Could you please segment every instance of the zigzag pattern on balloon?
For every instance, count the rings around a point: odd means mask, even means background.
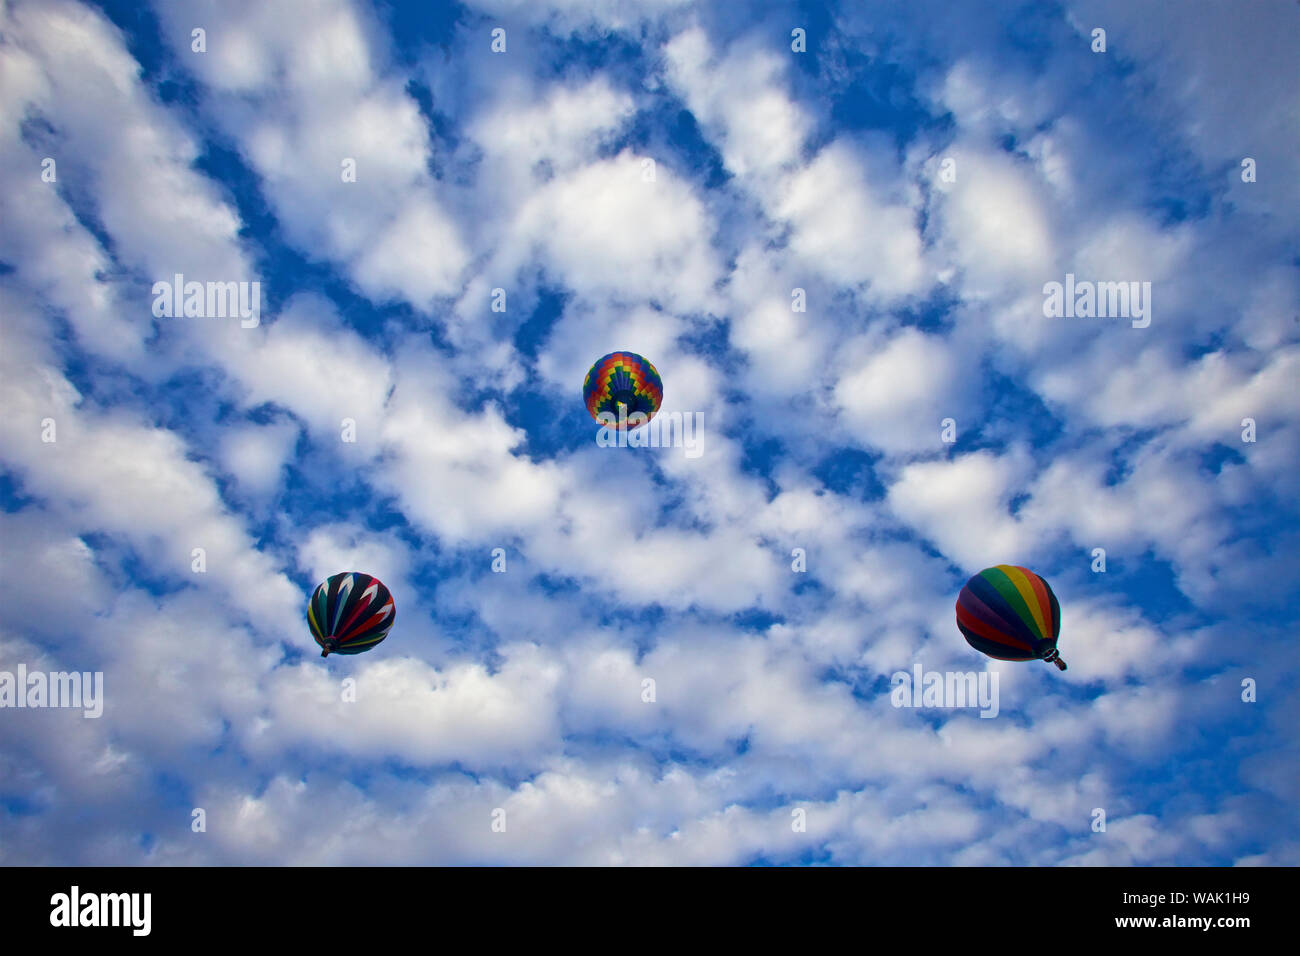
[[[395,621],[395,604],[389,591],[376,577],[360,572],[344,572],[330,577],[317,587],[307,607],[307,618],[313,637],[322,649],[322,658],[332,653],[357,654],[374,647],[387,636]]]
[[[662,404],[663,384],[660,375],[650,362],[638,354],[625,351],[615,351],[601,358],[590,369],[584,381],[583,392],[584,403],[590,415],[599,422],[601,413],[611,414],[617,422],[620,418],[619,404],[626,407],[625,417],[629,417],[638,412],[644,414],[647,422],[656,414]],[[618,428],[626,427],[621,424],[614,424]]]

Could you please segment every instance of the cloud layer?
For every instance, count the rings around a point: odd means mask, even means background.
[[[0,0],[0,566],[13,594],[0,621],[0,671],[103,671],[105,711],[0,708],[0,862],[98,864],[1295,864],[1300,861],[1297,629],[1300,618],[1300,279],[1297,275],[1296,5],[1259,2],[1252,16],[1080,0],[1029,15],[1016,3],[954,13],[948,4],[806,6],[677,2],[401,4],[168,1],[133,17],[75,0]],[[952,605],[966,577],[999,562],[1035,567],[1060,596],[1067,670],[981,659],[956,632]],[[647,354],[664,376],[666,417],[702,413],[704,449],[599,447],[578,395],[590,362],[619,347]],[[374,572],[396,596],[396,629],[371,654],[321,660],[302,619],[308,593],[329,573]],[[1000,715],[893,707],[890,675],[923,669],[998,674]],[[1043,284],[1069,275],[1095,282],[1151,282],[1153,320],[1045,317]],[[259,282],[262,321],[153,316],[151,287],[179,273],[192,282]]]

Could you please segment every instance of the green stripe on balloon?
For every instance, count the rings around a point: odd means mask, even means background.
[[[982,573],[985,579],[989,581],[1017,615],[1030,633],[1035,635],[1040,639],[1044,638],[1034,619],[1032,614],[1015,583],[1000,568],[991,568]]]

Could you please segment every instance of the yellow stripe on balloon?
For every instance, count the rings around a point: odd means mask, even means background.
[[[1031,584],[1023,571],[1019,568],[1014,566],[1000,565],[999,570],[1003,571],[1016,587],[1033,617],[1038,629],[1039,637],[1045,639],[1049,637],[1038,599]]]

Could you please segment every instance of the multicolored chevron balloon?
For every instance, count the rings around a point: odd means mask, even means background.
[[[1018,661],[1041,659],[1052,662],[1063,672],[1067,666],[1059,657],[1056,646],[1060,630],[1060,614],[1058,601],[1047,582],[1030,570],[1019,566],[999,565],[982,571],[967,582],[960,593],[956,606],[957,624],[967,642],[975,649],[995,659]]]
[[[658,411],[662,403],[663,385],[659,374],[652,364],[640,355],[625,350],[607,354],[596,362],[587,374],[583,388],[584,403],[591,416],[599,422],[603,412],[613,416],[612,426],[620,430],[634,428],[649,421]],[[629,424],[628,419],[637,412],[646,415],[644,420]]]
[[[395,620],[395,606],[390,592],[376,577],[358,572],[346,572],[331,576],[317,587],[308,605],[307,616],[312,635],[322,650],[321,656],[326,658],[331,653],[357,654],[371,649],[387,636]]]

